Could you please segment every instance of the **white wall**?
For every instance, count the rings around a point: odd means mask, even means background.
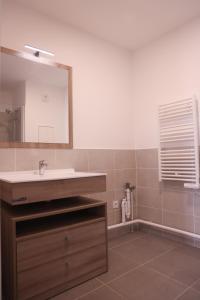
[[[23,82],[19,82],[16,87],[12,90],[13,100],[13,108],[17,108],[23,106],[25,106],[26,99],[25,98],[25,81],[21,81]]]
[[[74,144],[75,148],[120,148],[124,149],[133,148],[133,130],[131,125],[133,116],[131,108],[132,101],[131,94],[131,55],[128,51],[118,48],[91,35],[80,32],[70,27],[55,22],[45,17],[21,7],[10,4],[8,0],[4,0],[4,6],[2,36],[2,42],[3,46],[24,51],[24,44],[28,43],[55,52],[55,61],[73,66],[73,99],[74,121]]]
[[[65,88],[58,87],[34,81],[26,81],[26,94],[25,117],[25,142],[44,142],[67,143],[68,139],[67,132],[68,134],[67,114],[67,100],[65,96],[66,92]],[[41,137],[41,133],[38,129],[42,126],[47,127],[45,131],[48,133],[48,128],[52,129],[48,140],[48,135],[45,141],[43,138],[39,140],[39,137]],[[43,99],[45,95],[47,98]]]
[[[56,54],[55,60],[73,66],[74,142],[76,148],[133,148],[135,143],[135,148],[150,148],[157,147],[158,143],[157,108],[158,104],[180,99],[190,96],[194,93],[200,94],[200,55],[200,20],[196,20],[165,36],[132,54],[128,52],[96,38],[88,34],[82,33],[64,25],[55,22],[38,14],[21,7],[17,7],[5,0],[2,36],[3,45],[12,48],[22,50],[25,43],[30,43],[51,50]]]
[[[200,96],[200,18],[190,23],[152,43],[146,47],[133,53],[132,65],[133,71],[132,82],[133,88],[134,114],[135,144],[136,148],[153,148],[158,146],[158,128],[157,113],[158,105],[192,96],[195,93]]]

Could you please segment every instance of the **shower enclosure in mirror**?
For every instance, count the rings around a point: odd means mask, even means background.
[[[1,47],[1,78],[0,101],[0,147],[23,147],[46,148],[72,148],[72,68],[68,66],[62,65],[34,55],[20,52],[13,50]]]

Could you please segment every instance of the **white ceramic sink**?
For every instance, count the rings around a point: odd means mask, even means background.
[[[58,180],[76,178],[88,177],[92,177],[106,175],[106,173],[101,173],[81,172],[77,172],[73,169],[56,169],[54,170],[46,170],[44,175],[39,175],[39,171],[38,170],[26,171],[4,172],[0,172],[0,180],[3,181],[10,183],[30,182],[39,181],[43,181]]]

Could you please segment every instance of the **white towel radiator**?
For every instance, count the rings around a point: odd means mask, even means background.
[[[169,181],[180,181],[184,182],[184,186],[190,188],[199,188],[199,149],[198,118],[198,114],[197,101],[194,97],[162,105],[159,106],[159,134],[160,138],[159,149],[159,177],[160,181],[166,180]]]

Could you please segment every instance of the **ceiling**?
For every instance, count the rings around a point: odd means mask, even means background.
[[[38,11],[50,17],[52,17],[60,21],[74,26],[79,29],[86,31],[113,43],[131,50],[134,50],[158,38],[162,35],[180,26],[194,18],[200,14],[200,0],[41,0],[13,0]]]

